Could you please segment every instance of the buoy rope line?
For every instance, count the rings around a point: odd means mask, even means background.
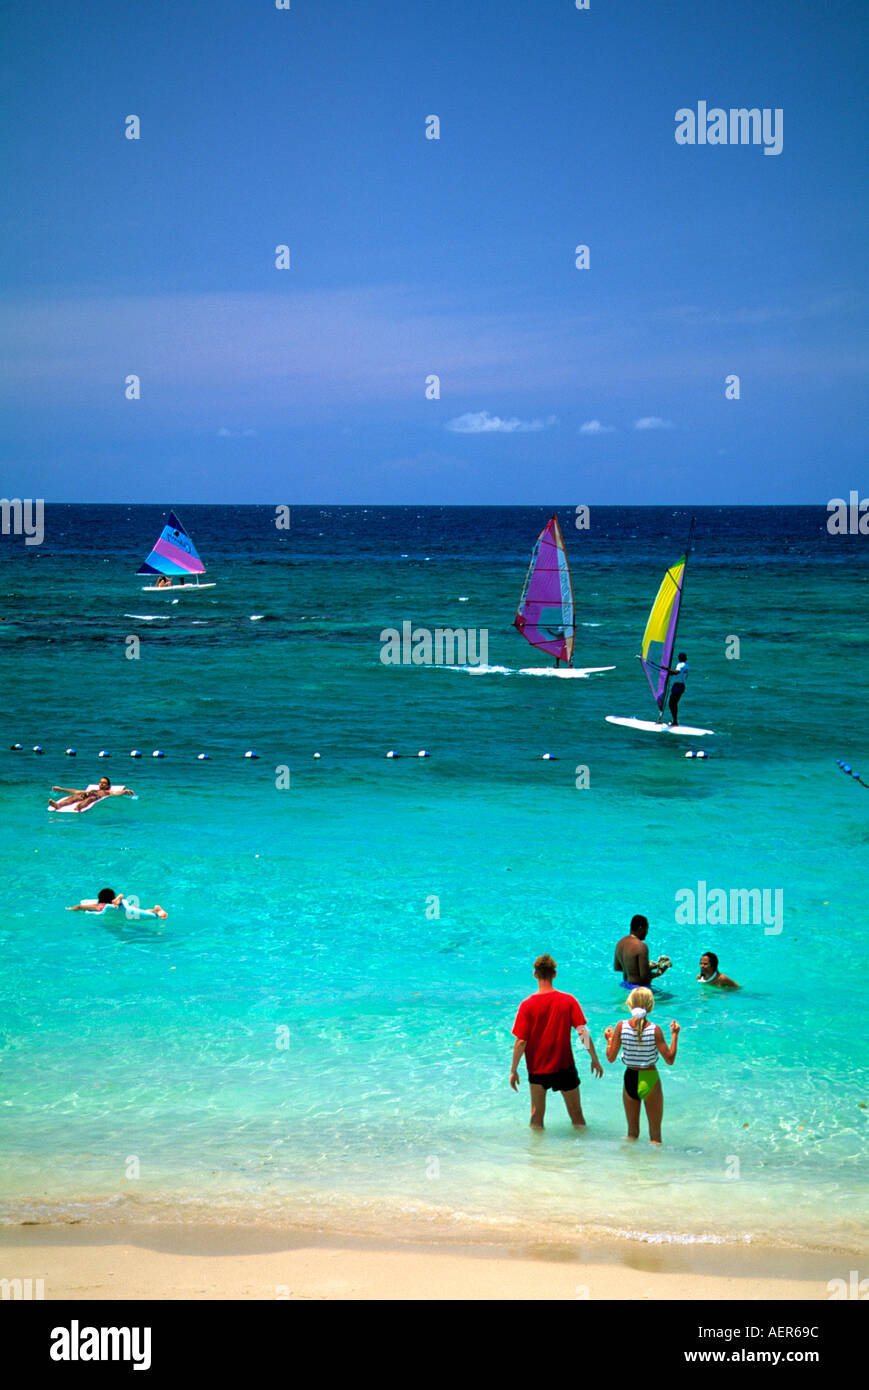
[[[863,787],[869,789],[869,783],[864,782],[858,772],[852,769],[852,767],[842,759],[837,759],[837,766],[847,775],[858,782]]]
[[[422,748],[415,753],[403,753],[393,749],[384,754],[387,759],[395,759],[412,757],[423,759],[431,758],[431,751]],[[155,759],[163,759],[170,755],[158,747],[147,756],[140,748],[132,748],[128,755],[120,754],[137,760],[149,756]],[[212,761],[211,753],[201,752],[193,755],[188,754],[183,756],[192,757],[198,761]],[[261,755],[253,749],[247,749],[242,758],[249,760],[259,760]],[[101,749],[95,756],[100,759],[108,759],[114,757],[109,749]],[[79,757],[79,750],[73,747],[68,747],[63,750],[66,757]],[[27,751],[22,743],[13,743],[8,751],[18,753]],[[45,755],[46,749],[40,745],[34,745],[29,751],[36,755]],[[320,760],[322,756],[318,751],[311,755],[313,760]],[[84,756],[94,756],[92,753]]]

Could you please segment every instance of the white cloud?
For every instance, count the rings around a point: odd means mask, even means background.
[[[598,419],[593,419],[582,424],[579,431],[583,435],[598,435],[613,432],[615,432],[615,428],[610,426],[605,426]]]
[[[222,426],[217,432],[217,437],[224,438],[240,438],[253,437],[255,434],[255,430],[251,428],[240,430],[232,430]]]
[[[494,432],[506,433],[523,432],[536,432],[547,428],[556,423],[556,416],[549,416],[545,420],[539,419],[524,421],[514,417],[508,419],[490,415],[486,410],[475,412],[467,412],[447,422],[446,428],[453,432],[467,434],[476,434]]]
[[[636,420],[634,424],[634,429],[639,431],[650,430],[669,429],[673,427],[672,423],[659,417],[643,417]]]

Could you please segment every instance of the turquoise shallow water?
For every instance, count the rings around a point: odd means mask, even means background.
[[[866,755],[866,541],[826,536],[822,509],[701,509],[681,631],[692,669],[682,717],[720,730],[705,761],[685,760],[686,743],[608,727],[603,715],[655,712],[634,655],[660,575],[679,553],[688,518],[665,509],[596,509],[589,534],[566,531],[578,603],[577,664],[617,666],[585,681],[518,674],[542,663],[510,626],[532,541],[547,518],[539,509],[294,509],[290,534],[277,534],[269,508],[182,508],[218,589],[171,603],[139,591],[134,571],[160,526],[158,508],[48,508],[43,546],[4,536],[0,550],[5,690],[0,766],[6,856],[1,919],[3,1217],[85,1214],[94,1219],[218,1212],[230,1219],[295,1221],[362,1230],[508,1235],[642,1232],[648,1240],[745,1240],[855,1246],[864,1237],[865,1063],[853,963],[865,946],[868,793],[834,766]],[[677,1064],[665,1077],[664,1149],[624,1146],[619,1066],[594,1081],[580,1058],[588,1132],[575,1137],[556,1098],[544,1136],[527,1132],[527,1095],[509,1091],[510,1028],[537,953],[549,949],[560,963],[558,983],[579,997],[597,1037],[622,1008],[611,951],[635,910],[651,918],[650,947],[674,959],[656,1017],[684,1025]],[[488,628],[491,674],[382,665],[379,631],[403,622]],[[783,931],[768,935],[761,924],[679,925],[674,895],[703,881],[711,887],[782,890]],[[139,795],[75,818],[45,814],[50,784],[82,785],[107,767]],[[67,914],[63,906],[109,885],[170,909],[161,926]],[[708,947],[744,989],[720,996],[695,984],[697,957]],[[130,748],[165,749],[165,760],[130,760]],[[142,638],[140,660],[125,659],[128,634]],[[741,637],[740,660],[724,657],[729,635]],[[576,788],[576,767],[588,767],[590,788]],[[123,616],[170,612],[165,624]],[[387,749],[433,756],[385,760]]]

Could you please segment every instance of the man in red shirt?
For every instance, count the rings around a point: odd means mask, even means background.
[[[543,954],[534,961],[534,975],[538,982],[537,992],[524,1000],[520,1005],[512,1031],[517,1040],[514,1047],[510,1079],[511,1088],[518,1091],[518,1063],[524,1052],[528,1069],[531,1098],[531,1127],[543,1128],[547,1090],[562,1091],[571,1122],[577,1128],[585,1125],[579,1094],[579,1079],[571,1047],[571,1029],[576,1028],[581,1041],[590,1054],[592,1075],[601,1077],[603,1073],[579,1003],[573,996],[555,989],[552,982],[558,969],[551,955]]]

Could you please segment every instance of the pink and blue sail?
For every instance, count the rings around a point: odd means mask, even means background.
[[[536,542],[527,573],[514,625],[532,646],[572,665],[575,635],[574,597],[565,547],[557,516],[553,515]]]
[[[205,573],[205,568],[191,538],[174,512],[170,512],[166,523],[152,550],[138,571],[138,575],[182,576]]]

